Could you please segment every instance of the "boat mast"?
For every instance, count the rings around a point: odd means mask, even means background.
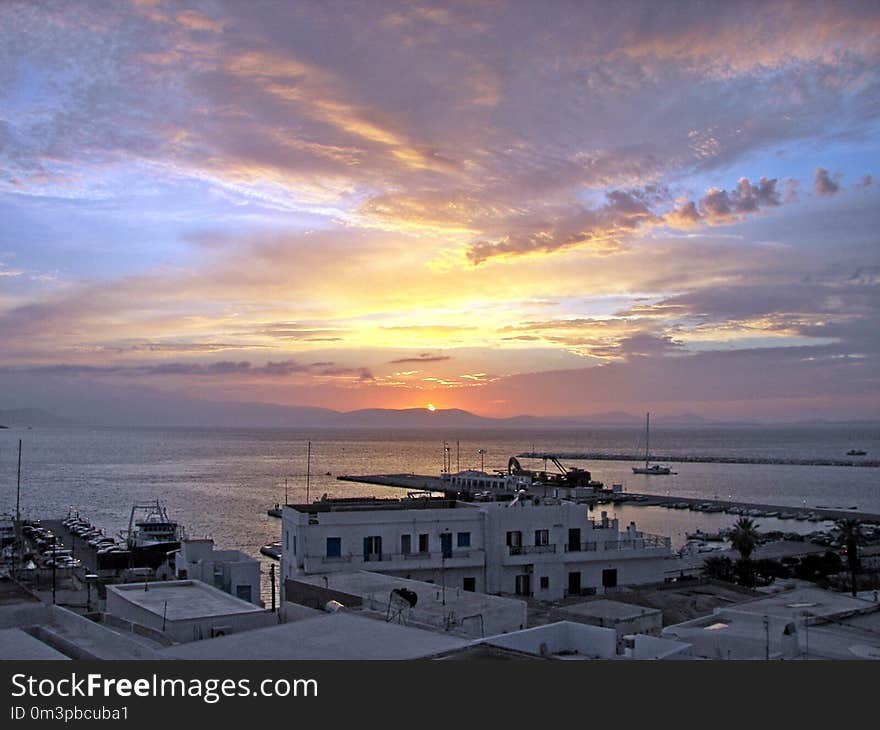
[[[649,462],[650,454],[649,445],[650,441],[649,430],[650,415],[649,411],[646,415],[646,447],[645,468],[647,469],[649,466]]]
[[[307,477],[306,492],[306,503],[309,504],[310,475],[310,448],[311,444],[308,440],[307,453],[307,472],[306,479]]]

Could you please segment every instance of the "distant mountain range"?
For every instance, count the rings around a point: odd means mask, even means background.
[[[149,399],[128,401],[124,408],[111,401],[101,403],[91,402],[92,408],[77,408],[72,414],[69,409],[59,408],[64,417],[39,408],[24,408],[0,410],[0,425],[14,427],[32,426],[37,427],[82,425],[111,426],[263,428],[385,428],[389,429],[546,428],[584,428],[594,426],[642,426],[645,416],[616,411],[565,418],[541,417],[525,415],[502,418],[485,417],[460,409],[439,409],[432,411],[422,408],[396,409],[365,409],[343,412],[325,408],[258,403],[214,402],[152,394]],[[656,417],[659,426],[676,426],[757,425],[753,423],[711,420],[695,414],[687,414]]]
[[[73,421],[58,416],[39,408],[22,408],[18,409],[0,410],[0,425],[7,427],[22,426],[56,426],[73,425]]]

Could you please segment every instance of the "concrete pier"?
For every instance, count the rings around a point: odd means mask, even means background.
[[[709,463],[732,464],[781,465],[817,466],[852,467],[861,467],[876,468],[880,467],[880,460],[855,458],[851,457],[835,459],[822,458],[800,459],[764,457],[747,457],[700,455],[673,455],[651,454],[652,463]],[[575,460],[644,462],[645,458],[644,454],[613,454],[593,452],[541,452],[531,451],[517,454],[517,458]]]
[[[661,506],[666,507],[678,503],[686,503],[691,507],[708,504],[721,507],[723,511],[728,511],[732,508],[796,514],[816,514],[824,520],[838,520],[848,518],[855,518],[865,522],[873,522],[880,523],[880,514],[862,512],[857,509],[832,509],[821,507],[765,504],[670,495],[645,494],[632,492],[616,493],[604,491],[584,499],[585,503],[610,502],[617,501],[635,506]],[[345,475],[337,477],[337,480],[411,490],[427,490],[452,494],[456,494],[459,490],[449,488],[441,482],[440,478],[426,475],[406,474],[384,474],[380,475]]]

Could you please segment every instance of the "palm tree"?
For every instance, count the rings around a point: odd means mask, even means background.
[[[729,538],[732,545],[740,554],[742,561],[749,561],[758,541],[759,535],[758,530],[758,526],[750,517],[741,517],[736,522],[730,534]]]
[[[855,519],[850,518],[841,520],[837,522],[841,535],[841,539],[845,547],[851,582],[851,592],[853,597],[857,597],[857,575],[859,567],[858,548],[858,544],[861,536],[859,522]]]

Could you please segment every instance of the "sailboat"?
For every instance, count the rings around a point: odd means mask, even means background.
[[[646,442],[645,467],[632,467],[633,474],[652,475],[669,475],[673,473],[669,467],[657,464],[650,464],[650,442],[649,438],[650,428],[650,413],[646,413]]]

